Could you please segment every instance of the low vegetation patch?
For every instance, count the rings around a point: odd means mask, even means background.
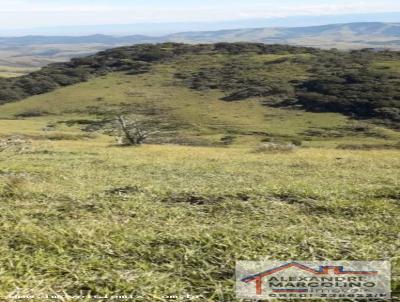
[[[76,141],[86,139],[94,139],[98,136],[95,134],[85,133],[81,134],[69,133],[52,133],[45,135],[41,138],[45,139],[52,140],[74,140]],[[37,138],[41,139],[40,137]]]
[[[12,137],[0,138],[0,153],[10,152],[12,153],[16,153],[16,154],[25,152],[31,149],[31,144],[32,144],[31,140],[25,138],[20,136],[10,136]]]
[[[396,144],[341,144],[337,146],[338,149],[349,150],[370,150],[389,149],[400,149],[400,143]]]
[[[170,195],[166,197],[161,201],[168,203],[185,203],[193,205],[213,205],[221,203],[227,201],[232,201],[236,200],[243,201],[248,201],[253,197],[246,192],[241,194],[241,192],[234,194],[206,194],[199,192],[183,192],[181,193],[174,193],[168,194]]]
[[[400,201],[400,187],[393,187],[385,186],[387,187],[383,187],[375,191],[375,197],[378,198],[383,198],[390,199],[398,201]]]
[[[282,144],[277,143],[273,143],[269,142],[271,143],[263,143],[258,146],[252,151],[255,153],[284,153],[296,151],[297,147],[296,145],[292,143]]]
[[[136,194],[142,192],[142,189],[138,186],[134,185],[132,186],[128,186],[120,187],[109,189],[104,192],[106,196],[118,196],[122,197]]]
[[[19,113],[14,116],[18,117],[25,118],[33,117],[37,117],[49,115],[49,112],[37,109],[32,109],[34,110],[30,110]]]

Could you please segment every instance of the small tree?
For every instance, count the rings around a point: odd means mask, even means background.
[[[117,136],[116,137],[118,144],[132,146],[137,145],[141,145],[149,136],[158,132],[159,131],[150,131],[144,130],[143,124],[136,120],[131,119],[127,119],[126,117],[118,115],[116,119],[119,127]]]

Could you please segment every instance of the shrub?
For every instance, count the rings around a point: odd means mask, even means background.
[[[301,139],[292,139],[291,143],[296,146],[302,146],[302,142],[303,143]]]
[[[118,125],[116,139],[119,145],[130,146],[136,146],[140,145],[150,136],[159,132],[157,131],[152,132],[145,129],[144,123],[136,120],[131,119],[127,119],[123,116],[117,116],[116,120]]]
[[[223,137],[220,140],[223,145],[229,145],[233,143],[235,141],[236,137],[237,136],[228,135]]]

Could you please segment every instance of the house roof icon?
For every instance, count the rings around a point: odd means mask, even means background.
[[[316,269],[297,262],[290,262],[280,266],[269,269],[260,273],[243,278],[241,281],[246,283],[251,282],[257,279],[261,279],[269,275],[272,275],[281,271],[286,270],[293,267],[315,275],[326,275],[332,273],[336,275],[344,275],[348,274],[355,275],[375,275],[379,272],[375,271],[346,271],[343,266],[329,266],[331,265],[324,266],[320,266]]]

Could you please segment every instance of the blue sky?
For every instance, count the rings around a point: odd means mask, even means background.
[[[153,23],[158,22],[221,21],[257,18],[271,18],[307,15],[314,16],[340,14],[400,11],[400,0],[332,0],[328,1],[324,0],[279,0],[204,0],[200,1],[190,0],[129,0],[67,0],[0,0],[0,28],[4,29],[11,28],[26,28],[31,27],[54,26],[90,25],[103,24]]]

